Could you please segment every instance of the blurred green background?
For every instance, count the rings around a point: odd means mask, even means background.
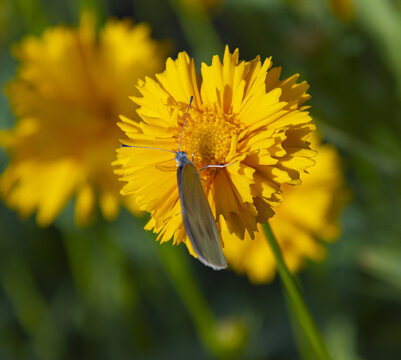
[[[96,1],[0,0],[0,83],[2,87],[15,76],[16,62],[10,54],[10,46],[28,34],[40,35],[46,26],[65,24],[78,25],[81,9],[89,8],[95,11],[101,23],[110,16],[128,17],[151,24],[153,38],[172,42],[172,58],[180,51],[187,50],[196,60],[210,62],[212,54],[222,54],[222,44],[229,44],[231,50],[239,47],[241,59],[273,56],[274,63],[283,67],[283,78],[298,72],[311,86],[311,112],[327,142],[334,144],[342,155],[351,200],[342,214],[342,234],[336,243],[327,245],[329,258],[322,264],[310,263],[299,276],[306,300],[334,359],[401,359],[401,0],[301,0],[224,0],[200,14],[190,1],[141,0]],[[294,335],[279,278],[269,285],[255,286],[231,271],[213,272],[189,256],[185,248],[155,243],[153,234],[143,231],[146,218],[136,219],[125,210],[113,223],[104,223],[99,215],[97,223],[86,229],[76,229],[73,223],[73,203],[49,228],[38,228],[33,219],[20,220],[16,214],[0,203],[0,359],[204,359],[208,358],[271,359],[313,358],[307,349],[296,349],[303,340]],[[0,97],[0,125],[3,129],[13,126],[14,119],[7,99],[3,92]],[[6,168],[8,160],[4,150],[0,149],[0,171]]]

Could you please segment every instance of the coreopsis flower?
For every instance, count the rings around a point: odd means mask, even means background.
[[[321,240],[328,241],[334,241],[339,235],[339,217],[340,211],[345,203],[346,198],[339,156],[334,148],[329,145],[318,145],[315,139],[314,147],[318,149],[318,154],[315,158],[317,164],[303,176],[301,186],[283,186],[283,204],[275,210],[276,214],[269,222],[273,232],[281,249],[285,261],[290,271],[295,272],[302,267],[306,259],[320,261],[324,259],[326,250]],[[245,273],[252,282],[257,283],[268,282],[272,280],[276,271],[276,262],[269,246],[262,227],[258,225],[258,231],[253,239],[246,235],[244,240],[225,234],[230,239],[225,242],[224,253],[233,270],[240,273]]]
[[[137,93],[135,85],[137,79],[161,69],[164,62],[164,48],[149,37],[150,30],[147,25],[141,24],[135,26],[129,21],[109,20],[99,34],[95,33],[94,18],[89,14],[85,14],[78,29],[61,26],[47,29],[41,38],[27,37],[15,49],[15,55],[20,62],[17,76],[8,86],[7,91],[16,116],[15,128],[1,132],[0,142],[7,150],[10,156],[10,163],[0,179],[0,190],[9,206],[19,211],[21,215],[29,216],[37,210],[37,222],[42,226],[52,222],[72,197],[76,196],[75,217],[78,224],[85,224],[91,218],[97,203],[105,218],[112,219],[117,215],[122,198],[119,192],[119,182],[112,170],[111,164],[121,131],[116,124],[120,113],[129,112],[134,113],[135,106],[128,97]]]
[[[314,164],[314,151],[310,149],[307,138],[315,128],[303,104],[310,96],[305,93],[309,85],[304,82],[297,84],[298,74],[280,82],[280,68],[271,68],[272,62],[270,58],[263,61],[258,57],[250,61],[239,61],[238,49],[231,53],[226,46],[223,62],[215,55],[211,65],[201,64],[201,77],[196,74],[194,60],[182,51],[176,60],[168,59],[163,73],[139,82],[138,88],[142,96],[132,98],[140,106],[137,111],[142,120],[138,123],[123,115],[120,126],[127,136],[123,144],[164,149],[174,152],[178,150],[182,128],[181,150],[189,154],[198,170],[208,165],[229,165],[223,168],[207,168],[201,172],[205,192],[219,228],[242,239],[246,236],[253,238],[258,230],[258,224],[266,222],[274,213],[271,208],[281,203],[281,188],[283,184],[299,184],[301,173]],[[191,252],[191,246],[185,233],[177,184],[176,165],[173,153],[151,149],[120,147],[115,164],[121,166],[116,171],[126,183],[122,189],[122,194],[135,196],[139,209],[152,213],[146,228],[157,233],[160,242],[169,241],[173,236],[175,245],[184,241]],[[183,129],[183,122],[191,95],[194,97]],[[222,232],[220,237],[221,245],[226,243],[226,234]]]

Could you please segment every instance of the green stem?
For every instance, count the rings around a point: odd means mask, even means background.
[[[19,17],[24,25],[27,32],[37,35],[41,33],[48,23],[45,15],[43,9],[43,5],[42,1],[38,0],[15,0],[15,6],[18,12]]]
[[[305,335],[295,315],[294,311],[289,311],[289,318],[294,336],[294,339],[296,344],[300,359],[304,360],[308,360],[315,359],[314,352],[309,343],[306,339]],[[288,294],[285,292],[284,294],[286,307],[291,309],[291,303]]]
[[[401,100],[401,51],[399,51],[401,44],[401,19],[395,5],[395,2],[388,1],[366,0],[356,0],[356,10],[357,20],[365,29],[365,31],[370,33],[378,49],[377,54],[382,57],[384,61],[388,66],[392,73],[397,89],[399,100]]]
[[[97,23],[97,26],[100,26],[104,21],[108,13],[108,2],[105,0],[80,0],[80,14],[81,14],[86,11],[90,11],[91,13],[95,14]]]
[[[167,244],[160,245],[160,251],[164,267],[167,272],[167,274],[194,322],[199,335],[206,349],[210,352],[217,358],[224,358],[224,351],[219,345],[216,332],[216,322],[212,313],[207,303],[203,297],[201,292],[197,286],[190,268],[185,258],[180,250]]]
[[[285,263],[276,239],[268,223],[263,225],[263,226],[267,239],[276,261],[279,274],[281,278],[288,296],[291,308],[298,322],[316,355],[317,359],[331,359],[324,341],[309,311],[297,285],[294,280]]]
[[[13,307],[16,317],[29,336],[33,352],[36,358],[45,360],[59,358],[63,352],[64,348],[64,340],[56,323],[51,308],[45,300],[35,280],[31,270],[27,265],[27,260],[17,251],[8,248],[7,255],[2,260],[0,267],[0,281],[5,293]]]
[[[221,40],[216,32],[207,12],[204,8],[201,3],[198,4],[195,2],[190,5],[185,5],[184,1],[181,2],[177,0],[169,0],[170,5],[175,14],[190,45],[197,61],[210,61],[210,56],[218,54],[222,54],[224,49]]]
[[[70,10],[77,24],[79,24],[81,17],[83,13],[89,13],[94,15],[96,29],[99,30],[101,26],[106,18],[108,13],[108,5],[106,0],[72,0],[67,4],[69,4]]]

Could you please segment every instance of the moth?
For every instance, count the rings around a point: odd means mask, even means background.
[[[220,270],[227,267],[227,263],[220,244],[219,235],[215,219],[203,189],[199,173],[193,162],[189,159],[187,153],[181,150],[181,143],[185,124],[193,98],[191,95],[181,131],[178,149],[176,152],[164,149],[148,147],[121,145],[127,147],[132,147],[152,149],[171,152],[175,154],[175,159],[177,163],[177,181],[183,221],[186,233],[197,257],[203,264],[216,270]],[[208,165],[200,170],[213,167],[222,168],[231,164],[225,165]]]

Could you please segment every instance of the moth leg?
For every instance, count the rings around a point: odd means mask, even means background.
[[[235,163],[237,160],[233,162],[228,164],[220,165],[208,165],[200,169],[200,171],[201,171],[207,168],[224,168]]]
[[[194,158],[195,154],[199,151],[195,151],[195,152],[191,154],[192,160],[192,162],[194,162]]]

